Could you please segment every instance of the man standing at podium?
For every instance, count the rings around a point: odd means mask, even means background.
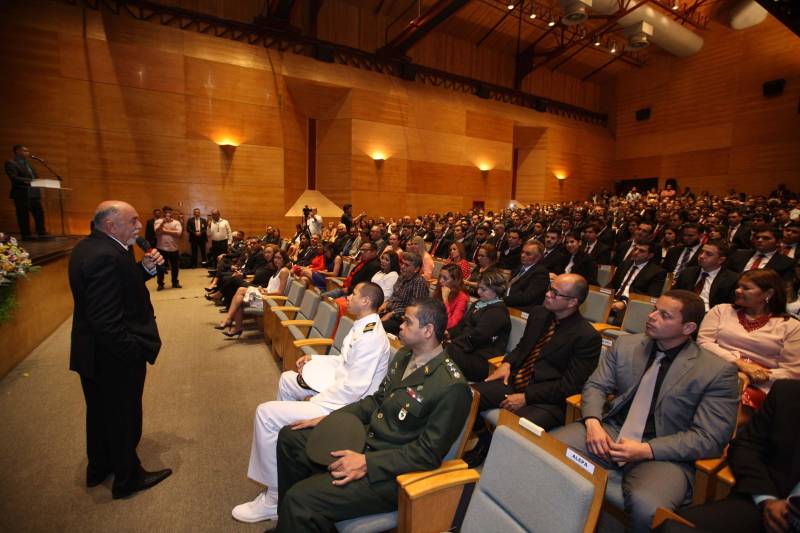
[[[36,187],[31,187],[31,181],[37,178],[37,174],[28,161],[31,155],[29,149],[25,146],[17,144],[13,146],[14,158],[5,162],[5,171],[11,181],[10,198],[14,200],[18,225],[22,239],[27,240],[31,239],[29,214],[33,214],[37,235],[41,237],[46,235],[40,189]]]

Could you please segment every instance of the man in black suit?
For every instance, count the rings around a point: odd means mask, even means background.
[[[766,531],[775,532],[788,531],[788,497],[800,495],[800,427],[797,423],[797,407],[800,403],[800,380],[778,380],[773,385],[761,409],[755,412],[750,421],[741,428],[729,448],[728,461],[736,481],[734,489],[726,499],[681,510],[677,513],[694,524],[703,531],[722,531],[734,533],[746,533]],[[697,529],[683,527],[674,522],[666,522],[661,531],[698,531]]]
[[[668,272],[672,272],[675,278],[679,277],[683,270],[688,266],[693,266],[697,265],[697,260],[702,248],[700,240],[700,229],[698,225],[694,223],[687,223],[682,226],[682,237],[683,245],[679,247],[674,247],[669,250],[662,262],[662,267]]]
[[[100,204],[95,212],[93,233],[74,247],[69,264],[69,279],[74,301],[70,369],[79,373],[87,407],[87,486],[92,487],[102,483],[110,473],[114,474],[112,493],[115,500],[154,486],[172,473],[169,469],[153,472],[145,471],[141,466],[136,450],[142,432],[142,395],[146,372],[146,363],[154,364],[161,346],[161,342],[145,281],[155,275],[158,266],[165,261],[155,249],[150,252],[137,265],[126,247],[134,242],[142,226],[135,209],[125,202],[107,201]]]
[[[733,210],[728,215],[728,232],[727,239],[732,250],[747,249],[752,248],[751,239],[751,231],[750,226],[743,222],[743,216],[739,211]]]
[[[629,259],[624,262],[616,271],[607,288],[614,289],[614,300],[611,307],[613,316],[617,323],[621,323],[631,293],[646,295],[657,298],[662,292],[667,273],[654,258],[656,246],[652,241],[642,241],[635,244]]]
[[[713,241],[705,244],[699,256],[697,265],[686,267],[676,280],[672,288],[693,291],[700,296],[704,303],[707,311],[712,307],[721,303],[733,303],[736,288],[739,276],[736,272],[724,267],[730,249],[724,241]]]
[[[635,234],[629,239],[620,243],[615,252],[613,260],[615,266],[619,269],[623,262],[629,259],[632,252],[632,248],[637,242],[644,241],[653,241],[653,225],[649,222],[640,222],[635,230]],[[653,256],[659,263],[661,260],[660,253],[660,246],[653,252],[658,254]]]
[[[198,255],[198,251],[204,267],[207,260],[206,254],[207,234],[207,219],[201,217],[200,209],[196,208],[193,211],[193,217],[187,221],[187,231],[189,236],[189,240],[191,248],[191,268],[196,268],[197,264]]]
[[[794,280],[794,265],[793,261],[778,251],[778,245],[780,238],[780,233],[775,229],[764,225],[754,229],[752,236],[753,245],[755,249],[740,249],[732,254],[729,261],[729,267],[739,273],[754,269],[769,268],[775,270],[788,284]]]
[[[605,243],[600,241],[598,237],[598,228],[596,224],[590,223],[584,229],[583,236],[584,244],[583,251],[589,256],[593,258],[598,265],[607,265],[611,264],[611,248]]]
[[[548,430],[564,424],[565,416],[566,398],[579,392],[597,365],[601,349],[601,336],[587,320],[580,315],[579,308],[588,294],[588,284],[582,276],[575,274],[563,274],[555,278],[544,300],[544,305],[537,305],[531,309],[523,335],[516,347],[504,357],[502,365],[483,381],[472,385],[480,394],[480,411],[502,407]],[[478,445],[466,458],[471,467],[478,466],[485,457],[491,437],[487,432],[481,435]]]
[[[543,252],[542,263],[551,273],[558,275],[563,273],[566,266],[569,261],[569,256],[561,245],[561,234],[559,229],[550,229],[546,231],[544,243],[545,248]]]
[[[513,272],[521,265],[521,255],[522,247],[520,230],[516,229],[512,229],[503,235],[506,237],[506,245],[503,251],[498,249],[498,268],[505,269]]]
[[[10,198],[14,201],[18,226],[22,239],[26,240],[31,238],[29,215],[33,215],[37,236],[45,236],[44,212],[41,201],[41,190],[37,187],[31,187],[31,181],[37,178],[37,174],[29,162],[30,152],[28,148],[18,144],[13,147],[14,158],[5,162],[5,171],[11,181]]]
[[[162,213],[161,209],[157,208],[153,210],[153,218],[146,221],[145,232],[145,238],[150,244],[151,248],[157,248],[157,236],[155,230],[155,221],[162,218]]]
[[[510,279],[508,288],[503,298],[507,306],[514,307],[527,312],[534,306],[541,305],[550,283],[549,272],[541,263],[543,247],[539,241],[532,239],[524,244],[520,255],[521,264]]]
[[[431,245],[430,254],[435,257],[441,259],[445,259],[449,257],[449,249],[452,242],[443,235],[444,228],[439,224],[435,224],[433,233],[434,237]]]

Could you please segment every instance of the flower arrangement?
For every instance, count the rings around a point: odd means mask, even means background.
[[[33,266],[28,253],[20,246],[15,238],[0,232],[0,325],[9,321],[16,306],[16,279],[26,277],[28,273],[37,271],[41,267]]]

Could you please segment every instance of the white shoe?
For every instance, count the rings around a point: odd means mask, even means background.
[[[253,523],[269,520],[276,520],[278,516],[277,499],[277,494],[273,495],[271,491],[264,490],[253,501],[238,505],[232,509],[232,517],[240,522]]]

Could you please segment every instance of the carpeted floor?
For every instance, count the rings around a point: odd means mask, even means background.
[[[254,497],[260,489],[246,477],[252,431],[252,417],[257,404],[275,398],[279,368],[252,324],[239,340],[228,340],[211,327],[224,315],[202,297],[206,271],[201,269],[181,271],[182,289],[169,289],[156,293],[154,280],[149,282],[163,344],[157,363],[149,367],[144,396],[144,427],[139,452],[144,467],[150,470],[171,467],[175,473],[158,486],[124,500],[112,501],[110,489],[111,479],[94,489],[85,488],[84,405],[78,375],[68,370],[70,319],[63,324],[0,383],[0,531],[78,531],[82,532],[189,531],[262,531],[271,523],[241,524],[230,518],[231,507]]]

